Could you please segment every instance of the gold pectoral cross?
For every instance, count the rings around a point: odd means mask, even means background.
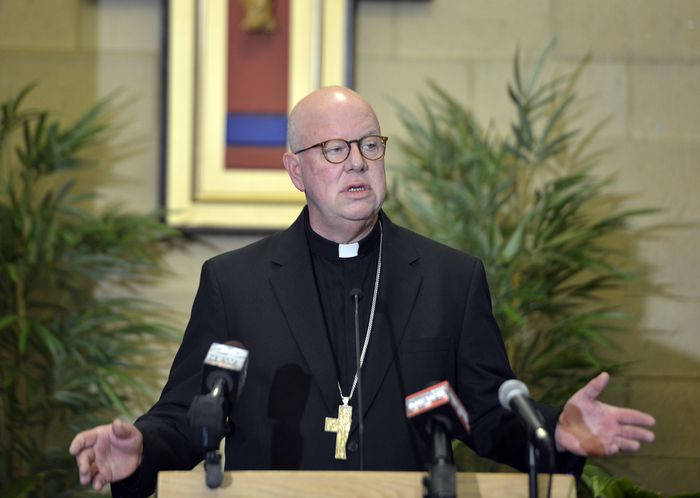
[[[337,418],[327,417],[325,419],[325,432],[336,432],[336,436],[335,459],[347,460],[346,451],[346,445],[350,430],[352,419],[352,407],[346,404],[339,405]]]

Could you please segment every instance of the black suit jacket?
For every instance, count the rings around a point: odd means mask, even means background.
[[[203,264],[200,284],[193,306],[191,318],[161,398],[153,408],[135,423],[144,435],[144,458],[139,472],[125,483],[112,485],[116,496],[126,488],[152,491],[157,470],[193,468],[203,455],[190,443],[186,412],[194,396],[200,392],[202,363],[211,342],[241,341],[250,352],[247,382],[230,415],[232,434],[226,439],[226,469],[358,469],[357,419],[354,415],[346,461],[334,460],[335,434],[324,432],[324,418],[336,415],[340,401],[335,370],[313,274],[302,214],[290,228],[246,247],[217,256]],[[448,380],[458,393],[470,415],[471,433],[461,438],[479,454],[521,469],[526,468],[527,439],[517,419],[500,407],[496,393],[502,381],[514,377],[492,312],[486,276],[480,260],[394,225],[382,213],[384,236],[383,262],[374,325],[363,368],[364,442],[365,469],[379,470],[423,470],[426,457],[423,446],[405,417],[404,397],[425,387],[432,381]],[[552,435],[559,411],[541,406]]]

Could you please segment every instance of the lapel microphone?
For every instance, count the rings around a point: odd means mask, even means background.
[[[356,358],[358,406],[358,436],[359,444],[360,470],[364,470],[364,427],[362,373],[361,370],[361,361],[359,325],[359,302],[362,297],[362,291],[358,288],[353,288],[350,292],[350,296],[354,303],[355,346]]]

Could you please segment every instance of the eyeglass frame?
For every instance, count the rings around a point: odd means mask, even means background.
[[[386,144],[389,137],[378,135],[367,135],[358,139],[352,140],[347,140],[340,138],[329,139],[291,153],[298,154],[320,146],[322,153],[327,162],[334,164],[339,164],[345,161],[349,157],[351,150],[352,143],[357,143],[358,150],[364,159],[374,161],[382,159],[384,157],[386,150]],[[383,149],[382,154],[376,158],[369,158],[365,156],[359,143],[364,139],[374,137],[381,139]],[[346,156],[341,161],[332,161],[327,157],[325,148],[326,144],[332,141],[337,141],[344,141],[348,147]]]

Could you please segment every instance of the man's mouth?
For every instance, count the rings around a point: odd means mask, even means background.
[[[367,189],[363,186],[352,186],[348,188],[349,193],[350,192],[352,192],[363,191]]]

